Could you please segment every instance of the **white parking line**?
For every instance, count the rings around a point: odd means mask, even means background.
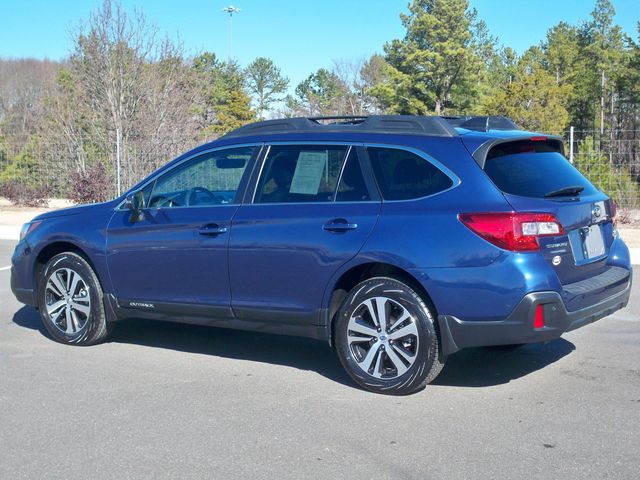
[[[12,267],[10,266],[6,266],[4,267],[0,267],[0,271],[8,270]]]
[[[0,225],[0,239],[7,240],[19,240],[20,227],[18,226]]]

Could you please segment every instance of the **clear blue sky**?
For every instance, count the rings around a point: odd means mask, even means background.
[[[242,10],[234,19],[234,55],[244,66],[258,55],[272,58],[291,79],[294,85],[321,66],[331,66],[334,60],[363,58],[380,51],[385,42],[404,35],[398,14],[406,9],[407,0],[275,0],[271,1],[259,0],[122,0],[126,9],[142,8],[150,20],[156,24],[161,32],[173,37],[180,36],[188,52],[213,51],[225,59],[228,54],[228,17],[220,10],[231,2]],[[71,46],[70,30],[99,6],[102,0],[0,0],[0,57],[28,57],[61,59],[69,53]],[[548,28],[563,20],[574,24],[587,19],[596,0],[470,0],[478,13],[501,43],[520,52],[543,39]],[[617,11],[616,21],[630,35],[637,39],[636,23],[640,18],[640,0],[613,0]]]

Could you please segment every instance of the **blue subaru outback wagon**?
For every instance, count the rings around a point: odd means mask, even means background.
[[[447,356],[465,347],[516,345],[549,340],[608,315],[628,304],[632,275],[628,249],[615,230],[615,204],[584,177],[564,158],[561,138],[522,131],[502,117],[451,118],[407,116],[374,116],[347,118],[297,118],[267,121],[244,126],[213,142],[194,149],[161,168],[114,201],[44,213],[25,225],[13,257],[11,288],[20,302],[37,307],[50,336],[66,344],[87,345],[104,340],[117,320],[133,317],[176,321],[304,336],[331,342],[347,372],[363,389],[392,394],[408,394],[421,389],[439,374]]]

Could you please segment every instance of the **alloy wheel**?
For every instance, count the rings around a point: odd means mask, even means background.
[[[347,342],[352,355],[360,369],[372,376],[379,379],[394,379],[404,374],[414,363],[417,357],[419,345],[416,321],[407,308],[391,298],[380,296],[367,298],[354,309],[347,326]]]
[[[81,330],[86,324],[91,311],[91,301],[87,284],[83,277],[74,270],[69,268],[60,268],[52,273],[46,284],[45,291],[46,314],[53,325],[65,334],[74,334]]]

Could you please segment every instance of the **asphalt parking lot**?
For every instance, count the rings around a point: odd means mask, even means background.
[[[21,306],[10,293],[8,270],[0,270],[0,479],[39,478],[91,479],[106,478],[275,478],[377,478],[428,479],[451,478],[638,479],[640,459],[640,298],[637,282],[628,308],[549,344],[530,345],[513,352],[473,349],[451,356],[441,376],[423,392],[409,397],[387,397],[361,391],[351,382],[326,344],[309,340],[158,322],[129,321],[121,323],[109,343],[91,347],[70,347],[55,343],[46,336],[35,309]],[[9,265],[13,242],[0,241],[0,268]]]

